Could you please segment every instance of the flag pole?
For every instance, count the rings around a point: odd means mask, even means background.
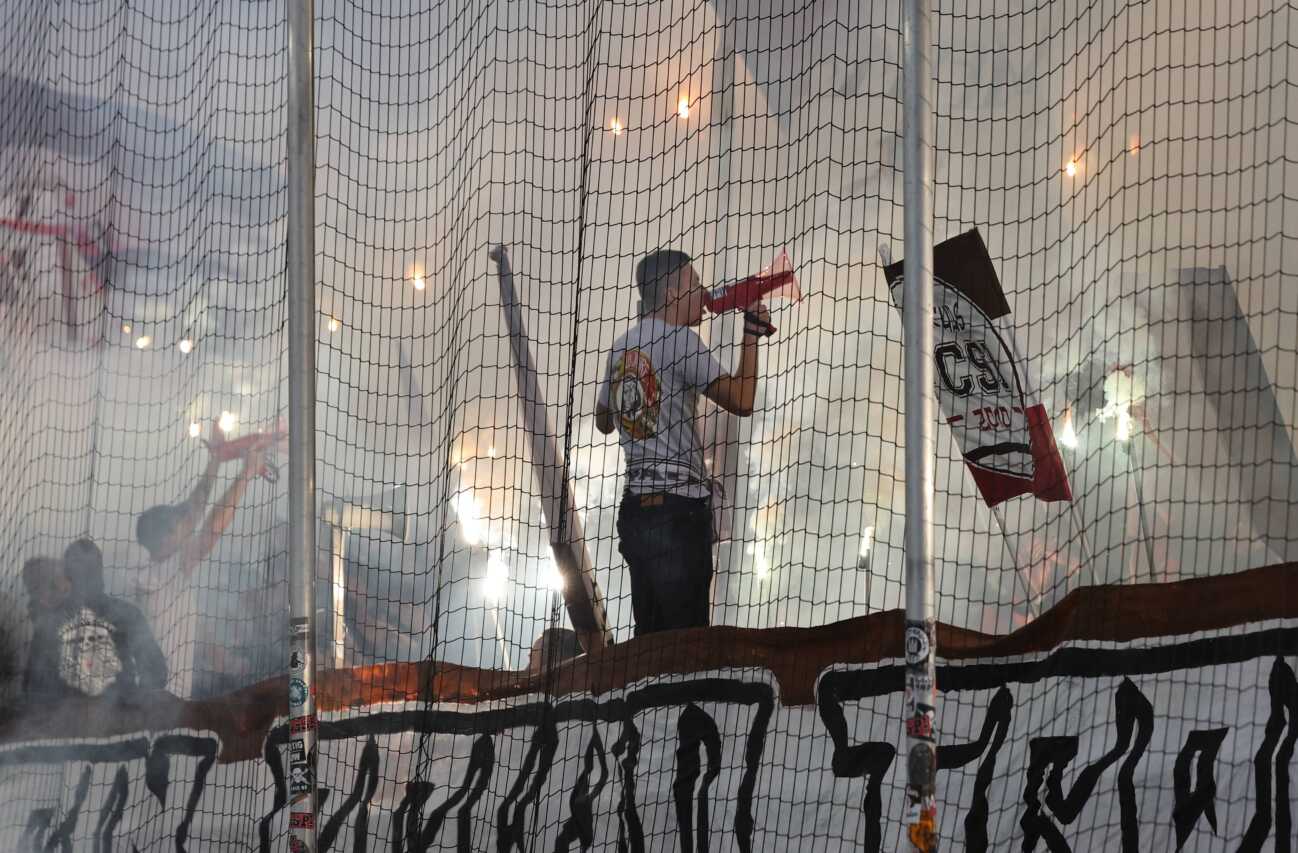
[[[907,734],[907,836],[915,853],[935,853],[938,843],[935,782],[937,770],[934,590],[932,571],[932,512],[935,476],[935,397],[933,375],[933,187],[934,81],[929,0],[905,0],[903,26],[904,262],[903,320],[904,330],[906,518],[905,539],[905,722]]]

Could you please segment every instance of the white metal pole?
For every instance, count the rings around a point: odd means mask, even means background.
[[[933,373],[933,188],[934,85],[929,0],[904,0],[903,41],[904,251],[903,325],[904,333],[906,512],[905,545],[906,576],[905,685],[908,785],[907,835],[913,850],[926,853],[937,850],[936,773],[934,583],[931,568],[933,495],[935,476],[935,407]]]
[[[289,332],[289,599],[290,605],[289,702],[290,734],[288,744],[289,790],[289,849],[297,853],[315,853],[317,846],[315,819],[317,798],[316,780],[315,629],[316,496],[315,485],[316,332],[314,219],[315,189],[315,149],[313,63],[314,0],[288,0],[288,103],[287,158],[288,175],[287,270],[286,278]]]

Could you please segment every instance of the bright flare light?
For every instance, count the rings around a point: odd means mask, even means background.
[[[471,546],[478,546],[487,540],[487,527],[481,517],[480,509],[471,492],[466,491],[458,494],[453,501],[453,509],[458,519],[465,542]]]
[[[201,427],[199,423],[195,422],[191,422],[188,427],[188,433],[190,437],[196,438],[200,436],[201,432]]]
[[[488,450],[488,456],[493,459],[497,457],[498,453],[497,454],[497,450],[494,446],[490,446]]]
[[[488,559],[486,576],[483,581],[483,595],[490,603],[497,603],[504,599],[508,590],[509,574],[508,566],[499,554],[492,552]]]
[[[135,339],[135,347],[142,350],[148,348],[152,342],[151,336],[147,335],[141,335]]]
[[[122,334],[131,334],[133,326],[129,323],[123,323],[121,327]]]
[[[222,411],[218,420],[218,425],[221,431],[228,434],[236,428],[239,419],[236,413],[228,411]]]
[[[1063,425],[1059,435],[1059,442],[1066,447],[1073,449],[1078,448],[1080,443],[1073,421],[1073,417],[1071,407],[1065,410]]]
[[[179,341],[177,345],[181,353],[188,354],[193,350],[194,344],[193,339],[185,338]]]
[[[678,107],[678,116],[682,119],[688,119],[690,114],[690,102],[687,96],[682,95],[679,100]]]
[[[614,117],[609,120],[609,129],[612,134],[616,136],[622,134],[624,130],[624,126],[621,120],[616,117]]]
[[[1142,386],[1138,383],[1137,379],[1125,370],[1113,371],[1104,381],[1104,390],[1106,403],[1103,408],[1096,410],[1095,414],[1098,419],[1105,420],[1112,418],[1117,420],[1115,437],[1118,441],[1125,442],[1131,439],[1133,432],[1133,421],[1130,410],[1133,403],[1143,398]]]
[[[557,592],[563,592],[566,586],[566,581],[552,557],[551,559],[547,561],[546,567],[543,571],[540,579],[547,589]]]
[[[865,527],[862,535],[859,556],[862,558],[868,558],[872,552],[875,531],[875,527],[872,525]]]
[[[1075,160],[1070,159],[1064,167],[1065,174],[1070,178],[1074,177],[1078,174],[1079,168]]]
[[[1124,407],[1119,411],[1117,416],[1118,420],[1115,436],[1117,440],[1125,442],[1131,438],[1131,418],[1128,407]]]
[[[341,324],[336,318],[330,317],[327,324],[328,331],[331,333],[337,332],[340,328]]]

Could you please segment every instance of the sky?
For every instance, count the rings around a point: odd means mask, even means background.
[[[806,297],[773,309],[779,336],[764,344],[756,414],[737,425],[739,538],[719,545],[714,621],[744,626],[813,625],[900,606],[904,499],[901,319],[889,301],[878,253],[902,257],[899,25],[887,4],[762,2],[384,4],[382,13],[325,0],[317,3],[318,482],[323,505],[404,506],[405,537],[363,530],[347,539],[349,611],[379,656],[518,666],[558,605],[489,245],[508,244],[550,423],[571,464],[572,488],[616,636],[630,637],[629,590],[613,527],[623,468],[616,442],[593,429],[594,396],[605,349],[637,310],[630,280],[635,259],[660,245],[685,248],[710,284],[755,271],[787,247]],[[935,237],[980,229],[1004,286],[1030,381],[1060,430],[1069,406],[1080,444],[1062,449],[1077,499],[1069,506],[1018,499],[990,512],[980,500],[947,430],[939,427],[934,565],[941,620],[995,633],[1019,626],[1081,584],[1173,580],[1296,559],[1292,444],[1298,411],[1297,292],[1286,280],[1298,266],[1298,167],[1292,158],[1298,107],[1286,3],[1068,2],[946,1],[938,13]],[[106,546],[112,592],[132,596],[149,576],[130,529],[145,506],[182,499],[205,459],[189,427],[234,412],[237,434],[271,427],[286,411],[285,26],[277,3],[49,3],[42,11],[8,0],[3,65],[0,183],[11,211],[24,186],[38,186],[40,221],[79,225],[117,246],[104,297],[79,297],[78,342],[66,336],[56,247],[36,247],[35,278],[4,314],[0,475],[13,484],[0,501],[6,593],[21,602],[18,566],[88,531]],[[230,531],[188,590],[187,654],[203,655],[202,639],[277,624],[283,597],[285,484],[255,483]],[[1224,268],[1231,286],[1199,299],[1182,270]],[[725,323],[711,320],[702,333],[729,360]],[[250,652],[240,678],[273,669],[272,654]],[[1231,346],[1212,351],[1201,339],[1229,327]],[[318,567],[329,593],[334,569],[325,552]],[[1128,404],[1130,439],[1115,437]]]

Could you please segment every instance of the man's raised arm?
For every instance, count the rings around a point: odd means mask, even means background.
[[[723,375],[708,385],[703,393],[720,407],[740,417],[747,417],[752,414],[756,396],[758,369],[758,342],[765,332],[765,326],[769,326],[769,311],[760,303],[749,309],[745,316],[745,326],[738,369],[735,375]]]
[[[182,575],[189,575],[200,562],[208,556],[233,520],[235,512],[250,481],[261,474],[264,463],[264,448],[257,448],[248,453],[240,473],[213,507],[200,531],[186,542],[181,553],[179,569]]]

